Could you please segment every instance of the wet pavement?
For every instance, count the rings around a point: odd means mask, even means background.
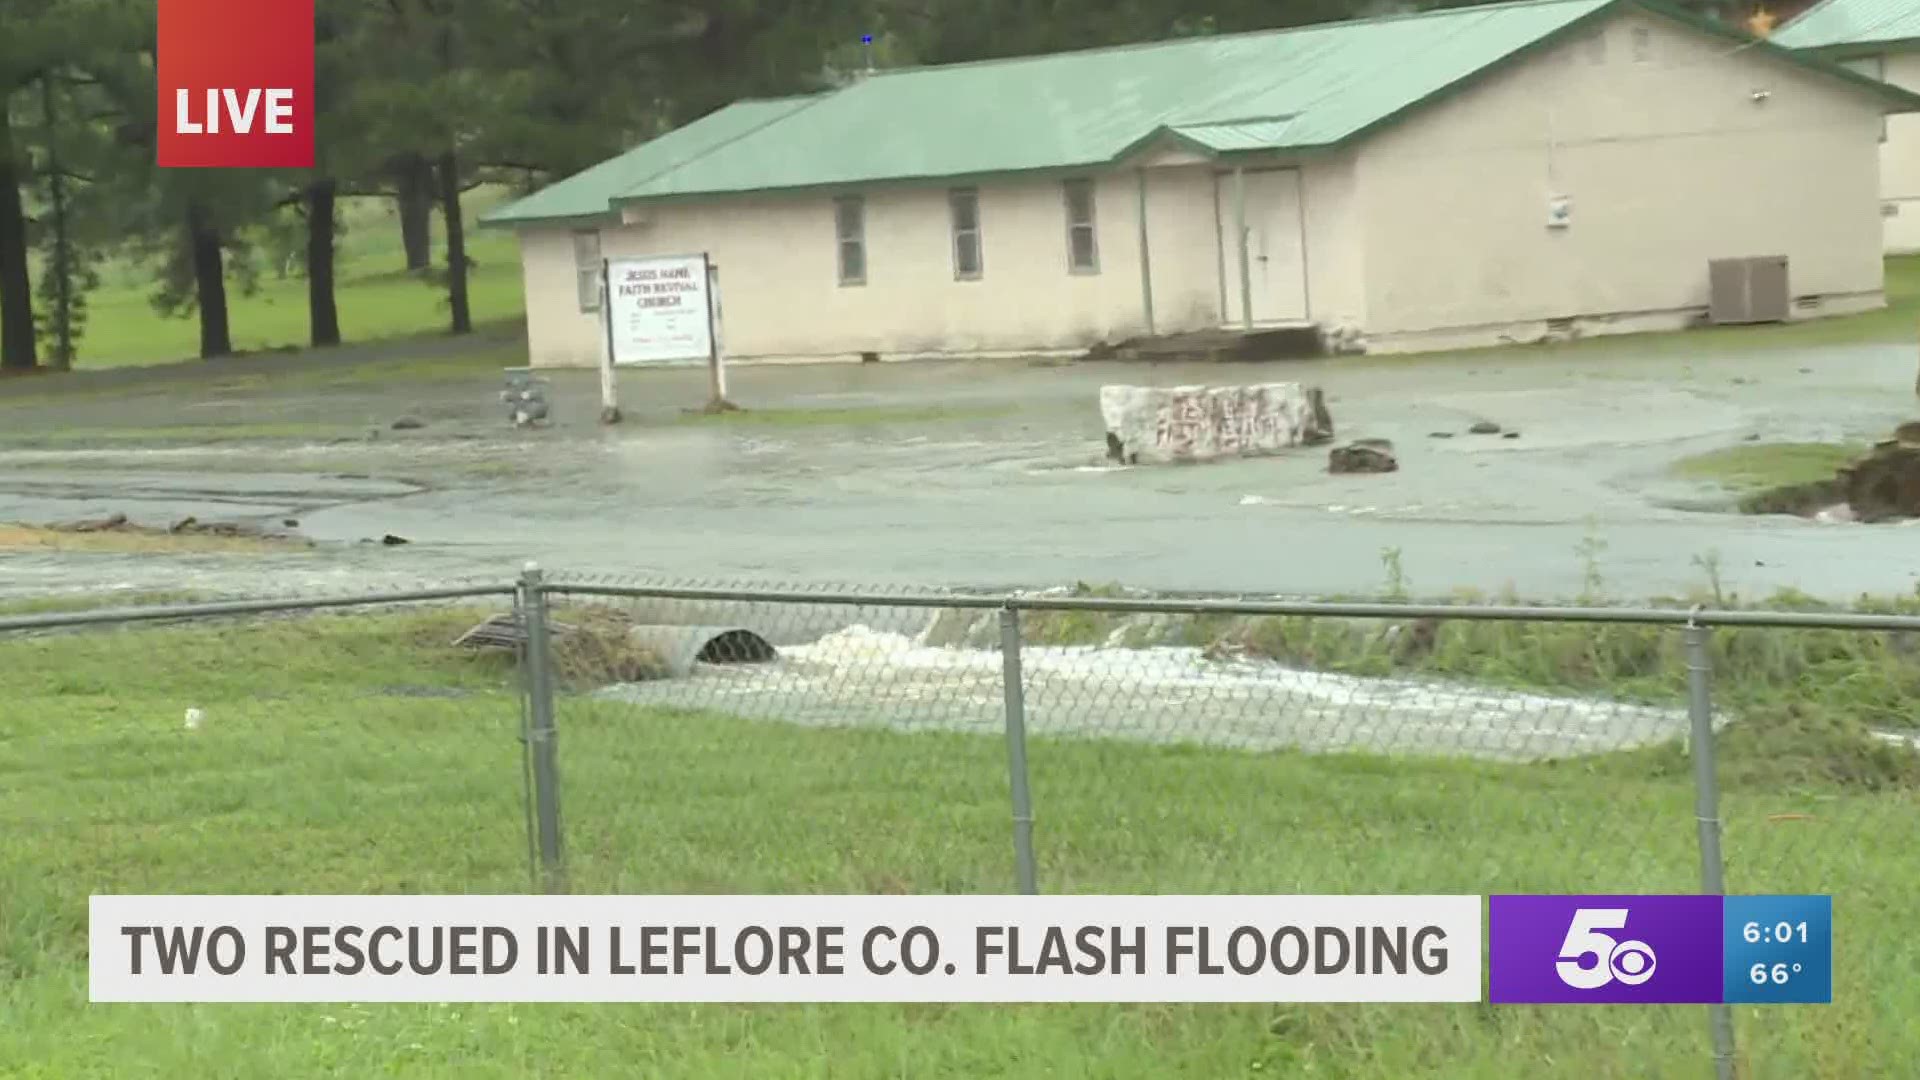
[[[632,579],[1028,588],[1081,581],[1170,590],[1318,596],[1376,594],[1390,582],[1384,553],[1396,549],[1407,590],[1425,596],[1472,590],[1544,601],[1595,587],[1613,599],[1643,600],[1703,587],[1714,565],[1725,588],[1751,598],[1786,586],[1833,599],[1911,591],[1920,577],[1919,534],[1903,526],[1831,524],[1683,508],[1726,503],[1725,494],[1665,477],[1674,459],[1756,437],[1763,441],[1874,440],[1913,415],[1914,348],[1902,344],[1688,356],[1618,344],[1449,356],[1190,365],[971,362],[735,368],[730,392],[751,414],[717,420],[682,415],[705,398],[701,370],[623,371],[624,425],[600,429],[593,372],[553,372],[555,427],[514,432],[498,401],[498,367],[390,385],[370,378],[315,383],[312,368],[261,367],[215,381],[178,377],[12,401],[0,387],[0,521],[44,522],[121,513],[158,526],[183,516],[276,525],[290,517],[317,546],[269,555],[0,554],[0,594],[115,588],[226,592],[381,589],[477,576],[506,579],[529,558],[557,571]],[[1297,380],[1324,386],[1339,436],[1393,439],[1402,470],[1389,475],[1327,475],[1324,448],[1211,465],[1108,468],[1096,395],[1104,382],[1167,385]],[[1520,432],[1516,439],[1466,434],[1482,418]],[[402,415],[425,419],[421,430],[390,430]],[[366,543],[391,532],[411,541],[395,548]]]

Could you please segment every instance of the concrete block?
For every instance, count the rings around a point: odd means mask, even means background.
[[[1129,464],[1209,460],[1224,457],[1268,455],[1296,446],[1321,444],[1333,438],[1333,425],[1320,391],[1294,382],[1221,387],[1195,386],[1162,388],[1115,385],[1101,387],[1100,406],[1106,429],[1109,459]]]

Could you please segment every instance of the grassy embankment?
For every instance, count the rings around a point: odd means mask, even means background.
[[[346,616],[0,640],[0,825],[0,1074],[25,1078],[146,1075],[663,1076],[1170,1076],[1511,1077],[1516,1062],[1546,1077],[1697,1076],[1710,1065],[1700,1008],[1492,1008],[1468,1006],[782,1007],[89,1006],[86,1002],[85,898],[93,892],[478,892],[527,888],[516,677],[497,660],[458,654],[446,644],[475,611]],[[1690,779],[1677,748],[1533,767],[1039,740],[1031,747],[1042,882],[1047,891],[1248,892],[1688,891],[1698,884]],[[568,699],[561,704],[562,764],[571,869],[579,891],[1009,892],[1011,887],[1004,744],[993,736],[811,729]],[[1899,1075],[1920,1055],[1920,947],[1899,931],[1920,878],[1907,835],[1916,808],[1912,771],[1835,735],[1912,700],[1915,663],[1900,649],[1830,634],[1719,635],[1723,699],[1736,710],[1774,696],[1799,724],[1736,725],[1724,741],[1729,887],[1740,891],[1833,892],[1838,916],[1835,1005],[1739,1011],[1751,1077]],[[1683,677],[1665,633],[1447,624],[1415,668],[1501,682],[1667,697]],[[1272,621],[1196,629],[1329,669],[1386,670],[1373,638],[1329,624]],[[1036,637],[1080,637],[1109,628],[1038,625]],[[187,706],[207,711],[203,730],[181,729]]]
[[[1669,469],[1675,476],[1714,484],[1733,497],[1739,510],[1751,514],[1809,514],[1845,500],[1845,494],[1836,476],[1837,470],[1859,458],[1868,448],[1858,443],[1754,443],[1696,454],[1679,460]]]

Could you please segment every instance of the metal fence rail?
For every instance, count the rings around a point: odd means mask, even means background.
[[[621,891],[1654,892],[1849,892],[1849,909],[1895,915],[1907,900],[1900,876],[1836,855],[1871,838],[1911,831],[1919,771],[1910,694],[1920,690],[1920,616],[1839,612],[1310,602],[1285,600],[698,587],[548,577],[530,566],[516,581],[374,595],[252,600],[0,616],[0,651],[54,632],[108,635],[72,654],[109,682],[120,634],[151,651],[175,628],[320,612],[442,612],[422,624],[449,651],[457,621],[510,602],[511,677],[484,666],[406,669],[393,678],[446,678],[449,688],[365,688],[378,724],[295,700],[258,708],[259,685],[227,686],[227,709],[288,722],[294,748],[302,712],[361,741],[326,757],[349,784],[358,759],[419,757],[421,769],[472,758],[446,750],[449,719],[480,718],[482,731],[516,731],[522,779],[512,808],[538,888]],[[180,687],[224,685],[231,668],[289,665],[303,629],[187,645]],[[1802,1068],[1812,1053],[1769,1025],[1756,1025],[1737,1048],[1729,1009],[1710,1008],[1710,1052],[1719,1076]],[[1861,979],[1898,959],[1855,944]],[[326,673],[290,676],[307,694],[330,694]]]

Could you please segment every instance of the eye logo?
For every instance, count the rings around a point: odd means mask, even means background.
[[[1652,948],[1645,941],[1617,939],[1603,930],[1624,930],[1630,912],[1625,908],[1580,908],[1575,911],[1560,949],[1556,970],[1561,981],[1574,989],[1597,989],[1615,981],[1631,986],[1642,985],[1651,979],[1656,969],[1657,959]]]

